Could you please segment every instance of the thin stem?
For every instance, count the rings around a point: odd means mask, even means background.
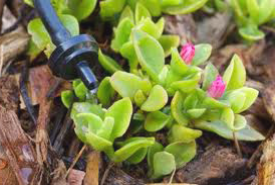
[[[173,181],[175,175],[176,169],[174,169],[169,180],[168,185],[170,185],[174,182]]]
[[[109,172],[114,165],[116,163],[110,162],[108,166],[103,175],[100,185],[104,185],[107,178],[109,174]]]
[[[237,149],[237,152],[240,157],[242,157],[242,153],[237,137],[236,139],[236,135],[234,131],[233,133],[233,137],[236,149]]]
[[[73,168],[79,159],[80,158],[87,147],[87,145],[84,145],[81,149],[80,151],[74,160],[70,167],[67,171],[65,177],[67,177],[70,172]]]

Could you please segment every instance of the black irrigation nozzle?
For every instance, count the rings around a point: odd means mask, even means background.
[[[98,61],[98,46],[94,38],[90,36],[85,34],[73,37],[71,35],[66,29],[60,21],[56,13],[51,4],[50,0],[33,0],[35,8],[41,18],[43,23],[51,37],[52,42],[56,45],[56,49],[54,51],[51,55],[49,61],[49,66],[52,70],[53,74],[64,79],[68,80],[72,80],[77,78],[81,78],[84,83],[89,90],[95,90],[98,84],[95,76],[91,69],[92,65]]]

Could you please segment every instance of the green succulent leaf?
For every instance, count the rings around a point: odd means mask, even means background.
[[[48,58],[51,54],[55,48],[54,44],[51,41],[51,39],[48,33],[41,20],[42,19],[33,19],[28,25],[28,32],[32,37],[32,41],[35,45],[40,51],[40,52],[44,51]],[[79,26],[78,22],[76,18],[70,15],[59,15],[59,17],[61,21],[69,32],[74,36],[78,35],[79,33]]]
[[[247,10],[248,10],[250,16],[254,23],[258,23],[259,21],[259,12],[260,8],[257,0],[246,0],[246,3],[250,6],[247,6]]]
[[[175,157],[171,154],[165,151],[161,151],[163,152],[158,152],[154,155],[153,162],[153,173],[152,178],[158,178],[162,176],[167,175],[173,172],[176,168],[176,164]]]
[[[230,106],[229,102],[221,101],[215,99],[211,97],[206,97],[203,101],[202,105],[204,106],[202,107],[213,109],[218,109],[230,107]]]
[[[145,158],[147,154],[147,148],[143,148],[139,150],[132,155],[132,156],[127,159],[128,162],[132,164],[137,164],[143,161]]]
[[[118,92],[120,96],[124,97],[128,97],[132,99],[132,101],[134,97],[138,90],[142,90],[143,92],[147,92],[151,90],[151,85],[149,81],[143,80],[139,77],[133,74],[127,73],[126,72],[118,71],[112,75],[110,82],[114,90]]]
[[[103,119],[104,118],[104,114],[105,114],[101,107],[99,105],[88,103],[90,102],[75,102],[73,105],[71,113],[71,118],[74,119],[76,118],[76,114],[77,115],[80,113],[92,113],[98,116]]]
[[[66,108],[69,108],[71,106],[74,99],[74,95],[73,91],[69,90],[65,90],[67,91],[62,91],[61,96],[62,103],[63,103]]]
[[[202,88],[203,90],[207,90],[211,84],[216,78],[219,73],[218,72],[218,71],[215,66],[211,63],[209,63],[206,67],[204,73],[204,79]]]
[[[183,167],[185,164],[189,162],[195,157],[196,153],[196,143],[197,142],[193,141],[189,143],[183,143],[179,142],[173,143],[167,146],[165,149],[166,152],[170,153],[175,157],[176,167],[179,168]]]
[[[232,130],[234,130],[234,122],[235,116],[233,110],[230,108],[226,108],[224,109],[223,110],[221,116],[221,121],[222,121]]]
[[[130,98],[124,98],[116,102],[108,109],[106,113],[106,117],[113,117],[115,122],[115,124],[112,132],[111,139],[112,140],[119,137],[123,136],[123,135],[127,130],[130,124],[131,118],[133,111],[132,103],[131,102]]]
[[[102,124],[101,128],[97,131],[97,134],[98,136],[103,138],[107,140],[110,140],[110,137],[112,133],[115,122],[114,124],[114,118],[112,117],[106,117],[103,123]]]
[[[108,149],[112,146],[112,142],[109,141],[103,138],[98,136],[95,134],[91,132],[88,132],[86,135],[87,143],[93,148],[98,151],[104,151]]]
[[[171,120],[169,116],[164,113],[160,111],[155,111],[157,112],[150,112],[146,117],[144,127],[146,131],[151,132],[156,132],[160,130],[166,126]]]
[[[84,101],[85,100],[88,93],[89,93],[87,88],[86,87],[82,81],[81,83],[77,85],[74,89],[74,91],[76,95],[79,99],[80,101]]]
[[[202,136],[202,131],[193,129],[177,124],[174,124],[169,133],[169,138],[168,138],[170,143],[178,142],[185,143],[189,143]]]
[[[217,120],[217,121],[210,122],[202,121],[198,121],[194,124],[196,128],[201,129],[208,131],[213,132],[224,138],[233,140],[233,132],[227,125],[222,122]],[[239,131],[235,132],[235,135],[238,140],[247,141],[261,141],[265,139],[265,137],[260,133],[253,128],[248,124],[247,124],[245,128]]]
[[[180,40],[178,36],[176,35],[162,35],[158,40],[159,42],[163,48],[165,55],[165,56],[169,56],[171,54],[172,50],[172,48],[175,48],[179,46]]]
[[[179,5],[182,1],[183,0],[162,0],[161,3],[162,7],[166,7]]]
[[[152,16],[160,16],[161,14],[161,6],[159,0],[139,0],[139,2],[140,2],[148,9]]]
[[[157,23],[156,25],[152,20],[153,19],[147,18],[143,20],[138,24],[137,28],[142,31],[148,34],[154,38],[157,39],[161,36],[163,29],[160,29]]]
[[[246,100],[246,98],[245,94],[237,90],[232,92],[228,95],[227,99],[230,103],[231,107],[234,112],[235,113],[239,113],[242,108],[243,106],[244,108],[244,104]]]
[[[102,127],[103,123],[102,119],[98,116],[92,113],[81,113],[77,114],[75,121],[76,126],[77,128],[79,124],[82,125],[87,125],[90,132],[93,132],[95,134],[98,132],[101,127]]]
[[[206,111],[206,109],[204,108],[199,108],[201,109],[198,108],[194,108],[196,109],[191,109],[187,110],[188,115],[192,118],[195,119],[196,119],[202,116]]]
[[[101,82],[98,88],[97,95],[97,96],[101,103],[102,104],[105,106],[107,106],[111,104],[111,101],[115,94],[115,92],[111,85],[110,81],[110,77],[105,77]]]
[[[135,50],[139,61],[142,67],[155,81],[159,81],[158,76],[164,66],[164,52],[162,47],[157,40],[152,37],[149,35],[139,30],[134,29],[133,33],[133,37]]]
[[[134,97],[134,101],[136,104],[136,105],[140,107],[146,100],[147,98],[142,91],[143,90],[138,90]]]
[[[129,64],[130,68],[130,71],[134,71],[137,70],[138,64],[139,63],[137,57],[134,46],[132,41],[130,41],[126,43],[121,47],[120,52],[123,57],[127,59],[128,59]]]
[[[119,52],[123,45],[128,42],[132,31],[132,29],[134,26],[134,25],[130,18],[125,18],[118,24],[117,28],[114,29],[114,38],[111,43],[111,47],[114,51]]]
[[[239,55],[234,55],[230,63],[223,76],[223,80],[224,80],[227,86],[227,90],[232,90],[240,88],[245,84],[246,78],[246,73],[245,68],[243,64],[241,59],[237,56]]]
[[[131,8],[132,7],[126,6],[122,12],[120,16],[120,18],[119,22],[121,22],[123,19],[128,18],[133,22],[134,22],[134,14]]]
[[[239,34],[245,39],[249,41],[256,41],[264,38],[265,34],[260,30],[259,29],[257,26],[258,25],[250,24],[248,26],[239,28]]]
[[[152,89],[147,100],[142,104],[141,109],[141,110],[149,112],[151,112],[159,110],[165,106],[168,101],[168,96],[166,91],[163,87],[159,85],[155,85]]]
[[[189,93],[195,89],[198,85],[199,80],[197,79],[192,79],[188,80],[185,80],[174,82],[171,84],[171,88],[175,89],[173,90],[178,90],[184,93]]]
[[[79,21],[80,21],[88,17],[94,10],[96,6],[97,2],[97,0],[80,0],[82,1],[76,0],[70,0],[66,2],[69,9],[69,13],[76,17]]]
[[[212,50],[212,46],[209,44],[200,44],[195,46],[195,55],[192,61],[192,65],[196,65],[195,66],[202,64],[207,61],[211,54]]]
[[[274,7],[275,3],[274,1],[266,0],[261,0],[260,2],[259,15],[259,19],[258,17],[259,23],[260,24],[262,24],[268,21],[273,12],[271,11],[273,11],[272,7]]]
[[[246,110],[254,103],[258,96],[259,92],[258,90],[251,88],[245,87],[241,87],[243,88],[238,89],[233,92],[237,93],[241,93],[245,94],[245,99],[244,103],[242,107],[239,111],[236,111],[236,113],[238,113],[242,112]]]
[[[182,14],[187,14],[195,11],[199,9],[205,5],[205,3],[209,0],[199,0],[195,1],[191,0],[181,0],[180,3],[181,4],[171,5],[168,6],[164,4],[162,7],[162,11],[169,14],[173,15]],[[171,2],[175,3],[175,0],[171,1]]]
[[[135,15],[135,19],[136,23],[138,23],[143,20],[147,18],[151,19],[149,18],[151,18],[150,12],[146,9],[148,8],[146,8],[142,5],[144,4],[138,3],[136,5]]]
[[[184,109],[189,110],[187,109],[192,109],[196,107],[199,101],[199,99],[196,93],[190,93],[186,98],[183,103],[183,105]]]
[[[189,69],[188,65],[183,61],[177,49],[175,48],[172,49],[172,54],[171,54],[172,56],[170,64],[171,62],[171,70],[174,70],[172,71],[178,74],[183,75],[189,70]]]
[[[155,141],[153,145],[149,147],[148,146],[148,150],[147,159],[148,165],[150,168],[151,173],[150,173],[151,175],[153,171],[152,167],[153,168],[154,159],[154,155],[159,152],[162,151],[163,151],[164,147],[159,143]]]
[[[112,74],[116,72],[117,71],[123,71],[123,70],[119,64],[112,58],[104,54],[103,54],[101,50],[99,50],[99,53],[98,58],[100,63],[105,70]]]
[[[127,142],[125,145],[115,152],[113,160],[115,162],[121,162],[127,159],[137,152],[139,150],[143,148],[146,148],[154,144],[155,140],[153,137],[151,138],[140,138],[132,140],[131,142]],[[131,139],[133,139],[132,137]]]
[[[172,98],[171,107],[171,111],[174,118],[177,122],[178,123],[181,125],[185,126],[187,125],[189,120],[188,119],[183,113],[183,108],[184,110],[183,104],[184,98],[180,92],[178,91],[177,91],[173,99]]]
[[[104,20],[108,20],[113,19],[116,15],[122,11],[126,2],[126,0],[103,0],[105,1],[100,1],[100,15]]]

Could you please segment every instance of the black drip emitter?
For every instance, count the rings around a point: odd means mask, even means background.
[[[50,35],[52,42],[55,44],[56,48],[50,57],[49,62],[49,66],[55,76],[57,76],[67,80],[71,80],[81,78],[87,88],[92,91],[96,90],[98,85],[96,78],[92,70],[91,71],[92,63],[98,62],[98,47],[97,43],[93,37],[88,35],[84,34],[78,36],[72,37],[68,30],[66,29],[60,21],[54,9],[51,4],[50,0],[33,0],[34,6],[42,20],[43,23],[47,30]]]

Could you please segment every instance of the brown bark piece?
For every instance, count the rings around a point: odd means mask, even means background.
[[[275,137],[273,137],[273,138],[266,142],[263,147],[263,154],[261,158],[261,160],[258,166],[257,174],[257,178],[255,180],[253,184],[256,185],[274,185],[275,183]]]
[[[104,185],[145,185],[145,183],[140,180],[134,178],[130,176],[120,169],[114,167],[110,169],[108,176]]]
[[[93,152],[92,151],[88,157],[88,159],[86,171],[86,175],[84,180],[84,184],[87,185],[98,185],[99,183],[99,168],[101,160],[100,152],[94,151]]]
[[[264,104],[267,110],[267,111],[273,120],[274,122],[275,120],[275,94],[274,96],[275,88],[275,83],[270,83],[272,84],[267,85],[263,94],[263,98]]]
[[[233,174],[245,165],[245,160],[241,158],[236,154],[229,148],[225,148],[216,146],[211,148],[210,148],[204,153],[195,160],[189,163],[183,168],[178,170],[175,177],[178,182],[191,183],[203,185],[208,183],[211,179],[217,179],[226,178],[229,173]]]
[[[37,158],[33,147],[31,144],[31,142],[22,129],[18,118],[16,112],[18,105],[18,90],[15,79],[12,77],[6,77],[0,79],[0,116],[0,143],[8,159],[9,164],[13,170],[19,184],[39,184],[39,180],[41,173],[40,167],[37,162]]]

